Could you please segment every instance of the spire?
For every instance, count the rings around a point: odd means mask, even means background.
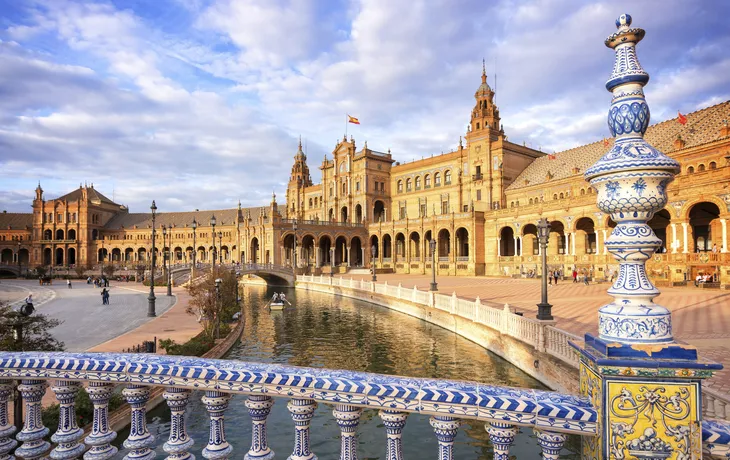
[[[482,80],[482,84],[486,84],[487,83],[487,79],[486,68],[485,59],[483,59],[483,67]]]
[[[615,61],[612,73],[605,86],[613,95],[608,116],[609,129],[615,140],[613,147],[597,162],[586,170],[585,177],[598,192],[597,199],[598,208],[611,216],[617,226],[605,243],[605,247],[619,261],[619,274],[616,282],[607,292],[614,297],[614,302],[599,308],[599,338],[607,341],[637,344],[672,343],[671,312],[652,300],[661,293],[651,282],[646,274],[645,263],[662,244],[647,222],[667,204],[666,188],[680,170],[678,162],[664,154],[648,143],[643,137],[649,124],[650,112],[642,89],[649,82],[649,74],[641,67],[636,54],[636,45],[644,38],[645,30],[631,27],[632,17],[623,13],[616,21],[617,31],[606,39],[605,45],[615,51]]]

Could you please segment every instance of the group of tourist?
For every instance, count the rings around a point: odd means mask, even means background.
[[[710,283],[715,282],[715,279],[713,275],[708,273],[706,274],[702,274],[698,273],[695,279],[695,286],[699,286],[701,284]]]
[[[104,277],[98,278],[89,276],[88,278],[87,276],[87,284],[92,284],[97,288],[102,287],[104,288],[109,287],[109,282],[108,278]]]

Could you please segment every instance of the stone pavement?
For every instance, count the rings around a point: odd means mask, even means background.
[[[697,346],[702,358],[723,363],[726,368],[707,381],[706,385],[726,395],[730,395],[730,291],[703,289],[692,287],[662,288],[662,293],[654,301],[672,310],[674,337],[680,340]],[[454,291],[459,297],[474,300],[478,295],[482,302],[492,306],[501,307],[506,303],[514,306],[528,317],[535,317],[541,296],[540,279],[527,279],[437,276],[439,293],[451,295]],[[557,327],[582,337],[587,332],[597,334],[598,308],[612,300],[607,293],[608,283],[586,285],[560,280],[557,286],[548,286],[548,301],[553,305],[552,312],[557,322]],[[378,282],[412,288],[416,285],[419,290],[429,290],[431,275],[377,274]],[[371,280],[370,274],[351,277],[357,279]]]

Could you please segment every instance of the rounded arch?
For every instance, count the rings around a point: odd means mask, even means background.
[[[301,261],[301,265],[309,267],[309,266],[313,266],[316,261],[315,244],[316,238],[311,234],[306,234],[301,237],[301,241],[300,256],[297,258]]]
[[[132,261],[134,257],[134,249],[130,247],[127,247],[124,251],[124,260],[128,262]]]
[[[347,206],[343,206],[340,211],[340,216],[341,222],[345,223],[348,222],[349,215],[348,212],[349,211]]]
[[[416,231],[414,231],[409,234],[408,246],[409,244],[409,255],[412,260],[418,260],[421,256],[421,241],[420,234]]]
[[[52,230],[48,229],[44,231],[43,238],[45,240],[52,240],[53,238],[53,234]]]
[[[667,229],[671,221],[671,213],[666,209],[662,209],[654,214],[654,216],[648,221],[648,225],[652,228],[656,236],[662,240],[662,246],[658,248],[657,253],[663,253],[667,252],[669,243],[667,239]]]
[[[348,256],[347,245],[348,245],[347,238],[343,235],[338,235],[335,239],[335,249],[334,253],[335,257],[335,265],[343,265],[349,262]]]
[[[422,187],[422,180],[421,176],[416,176],[414,181],[415,183],[415,190],[420,190]]]
[[[499,254],[502,256],[514,256],[516,252],[515,241],[515,234],[514,229],[510,226],[503,226],[499,232],[500,238],[499,242],[500,250]]]
[[[385,233],[387,234],[382,235],[382,247],[383,259],[388,259],[392,258],[392,239],[390,235],[390,234]]]
[[[4,248],[0,254],[0,261],[4,264],[12,264],[14,261],[14,257],[13,250],[9,248]]]
[[[694,166],[689,166],[687,169],[687,173],[689,174],[693,174],[695,171],[695,170]]]
[[[258,237],[254,237],[250,240],[249,251],[250,262],[255,264],[260,262],[260,246],[259,242]]]
[[[692,242],[694,252],[704,252],[709,251],[718,252],[721,248],[722,244],[720,216],[722,208],[715,203],[710,201],[701,201],[692,205],[689,209],[688,216]]]
[[[397,183],[397,193],[403,193],[403,180],[398,180]]]
[[[355,236],[350,239],[350,252],[348,256],[348,260],[351,266],[359,267],[364,266],[362,241],[359,236]]]
[[[365,220],[363,218],[362,205],[360,204],[356,204],[355,209],[355,223],[361,223]]]
[[[522,254],[526,254],[539,255],[539,243],[537,237],[537,228],[535,224],[530,223],[522,226],[522,239],[521,237],[522,245]]]
[[[99,235],[98,231],[97,229],[93,229],[91,234],[92,240],[97,240]]]
[[[686,202],[679,213],[680,217],[683,219],[688,219],[692,208],[701,203],[706,202],[714,204],[720,211],[720,214],[724,217],[730,217],[729,213],[727,211],[727,204],[723,200],[723,199],[714,195],[710,195],[699,198]]]
[[[456,230],[455,234],[456,240],[456,257],[463,259],[468,259],[469,255],[469,234],[467,228],[461,227]]]
[[[284,234],[283,233],[282,238],[283,258],[282,264],[286,266],[292,266],[294,262],[294,254],[295,240],[293,232],[288,232]]]
[[[67,264],[70,265],[75,265],[76,263],[76,249],[74,248],[68,248],[66,256],[67,258]]]
[[[595,231],[595,223],[593,219],[589,217],[581,217],[574,224],[576,239],[575,241],[576,255],[591,254],[596,254],[597,238]]]
[[[384,221],[386,216],[384,202],[381,200],[376,200],[373,205],[373,222],[379,222]]]
[[[397,259],[401,259],[405,257],[406,243],[405,234],[401,232],[398,232],[395,237],[395,256]]]
[[[377,235],[371,235],[370,240],[370,246],[375,248],[375,252],[373,253],[372,249],[370,249],[370,251],[369,255],[372,259],[374,257],[375,259],[379,258],[380,252],[379,243],[379,239]]]
[[[567,241],[565,233],[566,225],[559,218],[554,220],[550,221],[550,230],[548,244],[548,255],[566,254],[566,246]]]
[[[113,248],[111,252],[111,261],[116,262],[120,262],[121,260],[121,249],[119,248]]]
[[[56,238],[54,239],[59,240],[64,240],[64,230],[62,229],[57,229],[55,234]]]
[[[433,176],[434,176],[434,187],[437,187],[441,185],[441,173],[439,172],[435,172]]]
[[[705,165],[702,163],[700,163],[697,168],[697,172],[704,172],[706,169]]]
[[[331,251],[333,240],[330,235],[324,234],[319,237],[319,245],[318,243],[320,254],[320,266],[324,266],[331,265],[332,263]]]
[[[55,265],[60,266],[60,265],[64,265],[64,249],[62,248],[56,248],[55,253]]]
[[[431,175],[429,174],[425,174],[424,177],[424,188],[429,188],[432,186],[432,182]]]
[[[451,234],[448,229],[444,228],[438,231],[437,238],[437,244],[438,256],[441,261],[447,260],[451,252]]]
[[[412,190],[412,180],[411,178],[407,178],[406,181],[406,190],[407,192],[411,192]]]
[[[69,229],[67,235],[67,239],[75,241],[76,239],[76,230],[74,229]]]
[[[452,174],[450,170],[446,170],[444,173],[444,181],[445,185],[450,185],[452,180]]]
[[[717,167],[717,163],[714,161],[713,161],[709,163],[709,169],[712,170],[716,169]]]

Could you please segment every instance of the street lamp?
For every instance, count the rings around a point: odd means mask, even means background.
[[[220,291],[220,287],[222,280],[220,277],[215,280],[215,305],[216,307],[214,313],[216,322],[215,327],[215,331],[216,339],[219,338],[220,314],[220,308],[221,310],[220,301],[221,295]]]
[[[371,244],[371,261],[372,277],[372,281],[375,282],[377,281],[376,270],[376,253],[377,249],[375,244]]]
[[[150,208],[151,209],[152,217],[151,252],[151,269],[150,292],[148,298],[148,317],[156,317],[155,304],[156,298],[154,293],[155,273],[155,219],[157,207],[156,207],[154,199]]]
[[[193,235],[193,244],[192,259],[191,274],[190,283],[192,286],[192,282],[194,278],[194,273],[196,261],[196,254],[197,250],[196,245],[196,237],[197,221],[194,219],[192,223]]]
[[[297,270],[297,252],[296,254],[297,246],[297,222],[298,221],[294,220],[293,227],[294,234],[293,239],[293,254],[292,258],[293,264],[293,269],[294,277],[296,280]]]
[[[537,227],[538,231],[538,238],[541,250],[542,272],[542,291],[541,302],[537,304],[538,308],[537,320],[553,320],[553,316],[551,314],[551,309],[552,305],[548,303],[547,288],[547,247],[550,229],[550,224],[546,218],[538,219]]]
[[[221,231],[219,231],[218,234],[219,245],[218,248],[219,259],[219,263],[221,267],[223,266],[223,262],[222,245],[222,237],[223,235]]]
[[[437,261],[436,254],[436,240],[432,238],[429,242],[431,252],[432,260],[432,281],[430,285],[430,291],[437,291],[438,287],[436,281],[436,265]]]
[[[210,220],[210,224],[212,228],[213,244],[212,265],[212,272],[215,273],[216,250],[215,243],[215,231],[216,219],[214,215],[213,214]]]
[[[171,269],[173,254],[168,248],[169,259],[168,263],[167,280],[167,296],[172,296],[171,287],[172,287],[171,278]],[[168,223],[168,235],[169,233],[168,245],[171,246],[172,234],[172,226]]]
[[[21,244],[19,241],[17,245],[18,247],[17,253],[18,273],[18,278],[22,277],[21,276],[22,269],[21,268],[21,263],[20,256]]]
[[[101,250],[100,257],[101,265],[100,276],[103,281],[104,275],[104,237],[103,235],[99,235],[101,239]]]

